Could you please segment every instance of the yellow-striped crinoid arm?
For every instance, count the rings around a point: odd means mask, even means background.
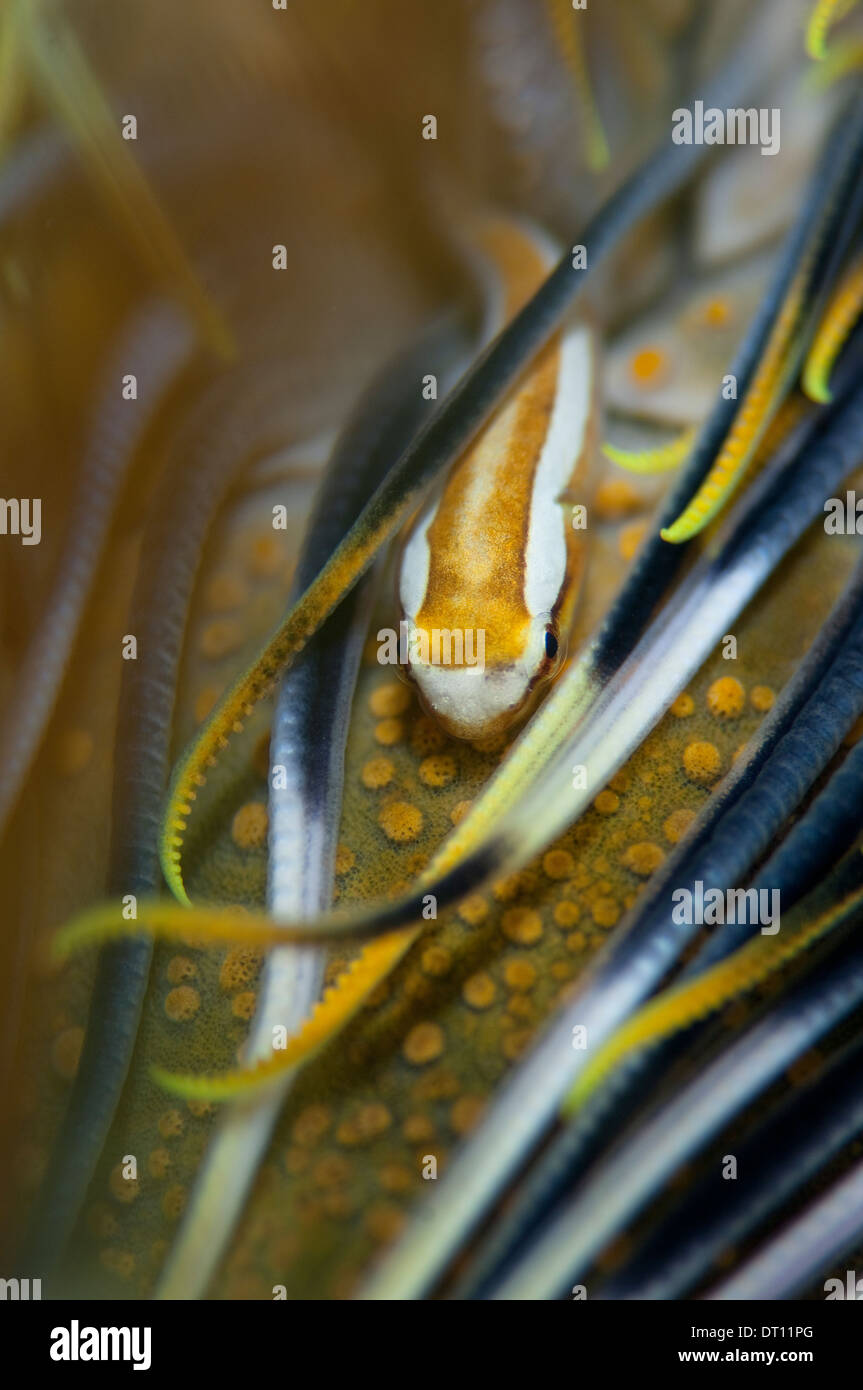
[[[124,916],[124,908],[118,903],[105,903],[81,912],[55,934],[51,942],[51,958],[59,964],[80,951],[116,939],[143,934],[170,940],[181,940],[200,947],[225,943],[262,947],[281,945],[285,940],[285,930],[267,916],[240,908],[198,906],[183,907],[168,899],[142,899],[136,904],[134,917]]]
[[[281,1047],[274,1046],[272,1057],[249,1068],[239,1068],[222,1074],[202,1075],[175,1073],[154,1066],[151,1073],[154,1079],[168,1091],[185,1099],[221,1102],[245,1099],[278,1082],[288,1072],[311,1059],[345,1027],[364,1004],[372,990],[388,975],[416,939],[420,929],[409,929],[391,933],[368,945],[327,990],[299,1031]]]
[[[758,472],[791,437],[797,428],[813,411],[813,404],[800,390],[793,390],[783,401],[764,432],[753,456],[752,465],[753,473]]]
[[[168,898],[142,898],[129,908],[130,899],[103,903],[81,911],[55,933],[49,944],[50,959],[58,965],[81,951],[115,940],[140,935],[184,942],[197,950],[228,943],[261,948],[290,945],[343,945],[382,938],[396,931],[412,930],[411,921],[421,915],[422,902],[412,890],[403,898],[352,913],[336,908],[311,920],[277,921],[267,915],[238,906],[194,905],[182,906]],[[430,883],[439,871],[442,855],[425,870],[424,878]],[[389,906],[395,909],[396,922],[385,915]]]
[[[688,428],[666,444],[656,448],[642,451],[624,450],[608,444],[602,446],[603,455],[617,465],[635,473],[644,474],[655,474],[673,470],[682,464],[689,454],[697,436],[697,429]]]
[[[807,70],[802,89],[809,94],[818,94],[827,90],[847,76],[863,67],[863,38],[848,38],[831,44],[825,60]]]
[[[254,662],[224,694],[197,735],[179,759],[172,778],[160,836],[160,858],[166,883],[179,902],[190,905],[182,874],[182,848],[188,819],[199,788],[205,784],[207,775],[234,735],[242,732],[245,721],[263,698],[272,692],[277,679],[285,671],[365,568],[380,546],[397,526],[401,514],[392,510],[363,526],[355,526],[308,589],[304,592]]]
[[[817,0],[807,25],[805,39],[805,46],[807,54],[816,61],[824,60],[827,56],[826,42],[830,30],[856,5],[856,0]]]
[[[22,55],[40,90],[63,124],[82,157],[86,171],[116,213],[140,255],[161,278],[173,286],[200,329],[203,340],[223,360],[233,359],[237,350],[232,333],[204,287],[147,180],[121,134],[118,119],[113,112],[73,30],[56,6],[46,7],[42,0],[5,0],[14,8],[20,22]]]
[[[863,309],[863,255],[849,267],[829,302],[808,353],[802,375],[802,384],[807,397],[818,403],[830,403],[829,379],[836,359]]]
[[[665,445],[645,451],[630,451],[606,444],[602,446],[602,452],[611,462],[632,472],[646,475],[657,474],[675,469],[686,460],[696,440],[698,431],[693,427],[685,430]],[[803,417],[807,407],[803,397],[793,395],[784,401],[765,430],[753,455],[752,466],[759,467],[769,459]]]
[[[740,995],[750,991],[784,965],[845,921],[863,906],[863,889],[859,889],[819,916],[786,932],[770,936],[760,935],[703,973],[664,992],[640,1010],[613,1035],[581,1073],[561,1108],[569,1116],[584,1104],[613,1069],[625,1058],[644,1047],[654,1045],[696,1022],[703,1020]]]
[[[345,594],[373,560],[380,548],[416,508],[421,492],[458,453],[451,445],[452,431],[441,425],[449,405],[453,416],[473,417],[475,407],[463,405],[473,377],[468,371],[437,416],[424,426],[390,471],[323,569],[297,601],[259,656],[220,701],[175,768],[161,832],[160,855],[164,875],[171,892],[183,904],[189,901],[183,878],[182,856],[185,832],[200,787],[233,736]],[[583,452],[574,432],[577,424],[584,440],[593,401],[592,344],[589,331],[575,326],[564,333],[560,355],[550,348],[538,356],[539,367],[528,372],[528,387],[517,387],[497,413],[490,412],[492,436],[498,440],[514,417],[530,429],[530,437],[544,444],[547,433],[564,418],[571,427],[563,442],[572,441],[577,457]],[[524,231],[492,220],[483,239],[485,252],[501,284],[495,315],[505,317],[514,330],[548,283],[549,259]],[[535,455],[546,491],[529,491],[530,540],[541,522],[564,529],[559,505],[544,480],[551,475],[546,463],[568,464],[563,478],[572,476],[573,460],[561,446],[558,429],[552,451],[538,450]],[[505,460],[526,470],[530,448],[524,439],[517,450],[506,451]],[[567,560],[558,595],[573,591],[578,565]],[[535,396],[548,390],[554,387],[552,416],[537,408]],[[524,560],[522,530],[512,527],[520,560]],[[558,389],[558,371],[550,368],[559,359],[567,392]],[[481,442],[488,437],[477,417],[472,434]],[[448,621],[432,625],[447,630],[460,624]],[[570,419],[559,416],[560,402],[566,405]],[[481,356],[475,370],[484,369]]]
[[[585,130],[585,149],[589,167],[596,171],[604,169],[609,161],[609,149],[593,92],[582,33],[585,15],[575,12],[569,0],[546,0],[546,5],[554,34],[566,64],[571,74]]]
[[[688,505],[671,526],[662,529],[661,536],[667,542],[678,544],[695,537],[724,507],[739,485],[778,406],[793,370],[795,358],[791,348],[794,333],[798,325],[809,278],[808,260],[794,278],[770,335],[759,365],[711,470]]]

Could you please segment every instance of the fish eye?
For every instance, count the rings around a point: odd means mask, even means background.
[[[558,638],[552,629],[547,628],[545,634],[545,649],[546,657],[550,660],[554,660],[558,654],[559,646]]]

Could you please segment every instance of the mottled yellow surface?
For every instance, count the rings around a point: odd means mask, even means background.
[[[285,1283],[289,1297],[347,1295],[376,1252],[397,1236],[412,1203],[423,1196],[422,1164],[433,1154],[442,1173],[453,1146],[477,1121],[494,1088],[710,795],[709,784],[686,765],[695,747],[699,769],[716,757],[722,772],[764,718],[752,691],[780,690],[811,640],[853,559],[855,547],[816,535],[805,543],[735,630],[739,657],[731,664],[718,652],[690,685],[691,709],[670,713],[575,827],[533,865],[429,924],[408,956],[348,1029],[302,1074],[282,1116],[243,1221],[213,1289],[219,1297],[271,1298],[273,1285]],[[252,1011],[261,955],[251,951],[177,950],[167,946],[158,949],[134,1073],[97,1183],[75,1259],[101,1293],[150,1291],[192,1183],[214,1113],[213,1106],[176,1104],[146,1077],[146,1061],[202,1071],[234,1063]],[[415,704],[411,690],[378,666],[371,651],[360,678],[350,736],[336,891],[342,903],[397,891],[413,878],[506,749],[489,752],[443,738]],[[266,780],[254,766],[255,738],[248,734],[246,771],[230,777],[230,794],[204,829],[189,877],[193,896],[263,904],[266,850],[256,837],[236,833],[266,800]],[[236,571],[253,585],[249,614],[277,606],[290,565],[278,577],[251,579],[248,561],[256,533],[245,526],[235,539]],[[80,1004],[57,1017],[44,1043],[56,1059],[74,1051],[68,1030],[79,1026]],[[213,661],[192,644],[183,702],[190,710]],[[119,1158],[132,1153],[140,1160],[134,1191],[114,1176]],[[717,708],[715,689],[733,681],[734,718]],[[399,720],[399,735],[380,747],[380,716]],[[197,631],[206,631],[208,592],[205,586]],[[345,957],[332,957],[327,978],[335,976]]]
[[[241,1222],[212,1288],[219,1298],[270,1298],[277,1283],[292,1297],[346,1297],[424,1192],[423,1166],[434,1155],[440,1172],[541,1024],[632,904],[760,724],[813,639],[856,558],[857,543],[817,532],[802,544],[736,625],[737,660],[714,653],[648,740],[572,828],[531,865],[427,924],[412,950],[345,1032],[304,1070],[288,1100]],[[39,946],[47,932],[104,893],[121,648],[146,513],[162,459],[154,440],[119,508],[66,684],[8,846],[8,922],[33,936],[27,1018],[8,1110],[15,1142],[9,1205],[22,1213],[38,1184],[77,1067],[94,968],[91,954],[73,961],[58,979],[47,977]],[[311,121],[297,138],[303,217],[294,184],[260,204],[235,257],[217,256],[212,278],[253,341],[262,304],[272,295],[269,245],[287,239],[294,261],[289,314],[275,313],[280,335],[294,331],[299,372],[289,383],[301,441],[337,424],[370,371],[440,302],[444,277],[410,217],[393,227],[394,198],[382,167],[370,168],[352,134]],[[217,1070],[235,1064],[254,1010],[263,956],[245,949],[218,950],[158,945],[132,1070],[66,1269],[70,1292],[115,1297],[147,1295],[164,1263],[217,1111],[210,1103],[176,1103],[148,1078],[153,1061],[176,1070]],[[67,515],[93,381],[118,324],[147,290],[142,271],[76,184],[62,200],[63,237],[44,216],[12,229],[3,248],[0,441],[9,469],[7,493],[42,492],[56,517]],[[336,899],[345,904],[403,890],[464,812],[507,748],[500,739],[474,746],[450,740],[417,705],[412,690],[376,664],[373,645],[361,671],[351,726],[336,871]],[[207,544],[186,641],[173,751],[183,746],[283,612],[310,492],[299,492],[288,533],[270,526],[272,488],[233,498]],[[212,780],[189,835],[188,885],[193,900],[264,904],[268,709],[262,707]],[[601,616],[646,531],[657,488],[607,469],[595,493],[585,597],[571,654]],[[14,693],[14,667],[47,590],[64,536],[55,526],[39,548],[9,561],[0,693]],[[208,258],[211,234],[272,179],[241,181],[216,187],[192,210],[169,179],[169,202],[186,240]],[[257,80],[279,93],[287,59],[266,41],[256,21],[203,85]],[[627,357],[625,389],[643,398],[672,382],[674,362],[649,342]],[[729,300],[703,285],[676,325],[698,343],[733,320]],[[302,100],[313,107],[321,68],[331,81],[333,54],[307,69],[291,49]],[[370,630],[395,618],[390,594],[384,591]],[[464,114],[449,87],[436,89],[454,121]],[[374,33],[356,63],[362,73],[373,63]],[[637,279],[656,247],[637,245]],[[333,954],[326,975],[334,979],[346,958]],[[45,424],[47,390],[60,425]]]

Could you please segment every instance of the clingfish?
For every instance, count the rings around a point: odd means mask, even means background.
[[[595,440],[596,354],[593,331],[583,317],[568,321],[534,360],[520,381],[454,466],[441,490],[417,516],[403,546],[398,583],[401,612],[401,656],[426,705],[445,729],[456,737],[474,739],[497,735],[530,710],[540,689],[559,671],[582,584],[585,555],[583,502]],[[507,321],[520,309],[555,264],[559,253],[544,234],[523,222],[490,222],[483,235],[484,248],[498,283],[501,317]]]

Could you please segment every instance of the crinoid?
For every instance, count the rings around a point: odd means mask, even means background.
[[[8,896],[9,1098],[20,1118],[9,1226],[21,1272],[37,1271],[50,1294],[176,1298],[679,1298],[812,1289],[863,1236],[853,1145],[860,1132],[861,907],[863,582],[852,490],[862,459],[863,103],[840,79],[801,83],[808,61],[784,5],[613,3],[596,15],[547,0],[444,0],[438,11],[398,0],[304,0],[270,9],[214,0],[201,46],[198,7],[134,6],[102,29],[88,7],[10,4],[1,13],[0,216],[10,409],[0,413],[12,492],[42,495],[42,546],[20,546],[8,498],[1,544],[17,599],[5,611],[0,806]],[[783,128],[793,161],[671,137],[679,111],[755,112],[782,108],[791,90],[803,114]],[[830,64],[833,28],[852,6],[820,4],[811,17],[807,49]],[[152,52],[163,23],[177,26],[157,98],[132,53]],[[731,1158],[754,1176],[744,1190],[721,1180]],[[447,637],[442,675],[422,624]],[[819,1213],[834,1232],[819,1257],[811,1233]],[[13,463],[26,440],[32,481]]]

